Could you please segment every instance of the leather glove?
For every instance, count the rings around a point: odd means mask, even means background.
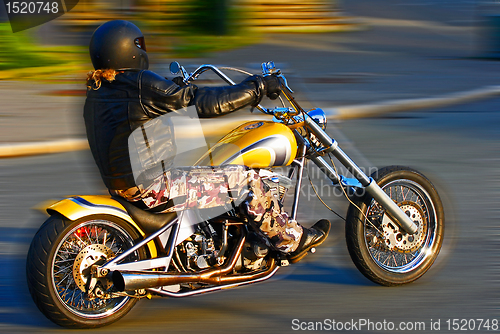
[[[207,87],[197,88],[192,104],[196,105],[199,117],[211,117],[225,114],[242,108],[248,105],[254,107],[259,104],[266,92],[264,78],[258,75],[254,75],[247,78],[237,85],[217,87]]]
[[[278,77],[274,75],[268,75],[263,77],[264,79],[264,83],[266,94],[266,96],[272,100],[274,100],[278,98],[281,90],[281,85],[280,81]]]

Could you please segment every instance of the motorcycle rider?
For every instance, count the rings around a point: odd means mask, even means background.
[[[85,124],[90,148],[103,180],[112,195],[120,196],[143,209],[159,212],[175,211],[195,206],[201,209],[224,205],[215,194],[222,193],[229,194],[228,198],[232,199],[245,193],[244,189],[248,188],[250,192],[242,207],[252,225],[266,235],[275,248],[286,254],[290,262],[296,262],[306,255],[311,248],[319,245],[325,240],[330,229],[330,222],[322,219],[310,228],[305,228],[289,218],[278,199],[254,170],[241,166],[174,168],[157,173],[147,182],[137,183],[133,177],[128,148],[128,136],[138,127],[152,119],[187,106],[196,106],[199,117],[212,117],[226,114],[250,105],[255,107],[265,95],[276,99],[280,91],[280,81],[276,76],[251,76],[235,86],[213,87],[198,87],[193,84],[183,84],[182,78],[166,79],[148,70],[149,64],[144,37],[140,29],[130,22],[122,20],[114,20],[106,23],[97,28],[92,37],[89,49],[92,62],[95,70],[89,73],[87,83],[88,88],[84,111]]]

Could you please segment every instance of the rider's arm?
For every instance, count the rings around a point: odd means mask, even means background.
[[[225,114],[242,108],[249,105],[255,106],[260,102],[263,96],[270,93],[270,85],[267,80],[259,76],[250,76],[239,84],[233,86],[215,87],[207,87],[199,88],[195,85],[191,84],[181,86],[150,71],[143,71],[140,81],[141,101],[143,107],[150,117],[155,117],[162,114],[192,105],[196,106],[199,117],[212,117]],[[279,80],[277,86],[279,89]]]
[[[190,105],[193,100],[198,89],[195,85],[186,85],[181,87],[172,81],[162,77],[150,71],[142,71],[142,72],[138,79],[140,100],[143,109],[148,116],[153,118],[166,113],[181,109]]]
[[[264,80],[259,76],[251,76],[239,84],[233,86],[215,87],[207,87],[199,88],[196,92],[192,104],[196,105],[199,117],[212,117],[222,115],[240,109],[249,105],[255,106],[259,104],[266,92]]]

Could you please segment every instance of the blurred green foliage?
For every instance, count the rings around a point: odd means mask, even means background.
[[[138,23],[145,33],[151,37],[147,42],[148,46],[152,46],[150,51],[168,57],[199,57],[209,53],[241,47],[257,42],[260,38],[253,33],[248,33],[240,23],[245,14],[229,0],[171,0],[163,2],[151,2],[147,0],[143,2],[139,0],[142,10],[129,12],[123,19],[128,19]],[[8,22],[1,22],[0,27],[0,40],[2,47],[0,51],[0,71],[23,69],[47,67],[47,71],[53,71],[61,72],[71,65],[88,63],[87,46],[49,46],[41,45],[36,42],[37,28],[13,33]],[[86,28],[86,17],[99,9],[88,7],[84,11],[68,14],[67,19],[73,20],[76,28],[81,21],[81,27]]]
[[[174,45],[171,51],[172,55],[184,58],[196,57],[204,55],[211,52],[224,51],[246,46],[255,43],[259,42],[259,37],[254,35],[249,35],[245,36],[241,35],[228,35],[224,36],[204,35],[186,35]]]
[[[228,31],[228,27],[232,22],[233,16],[228,4],[228,0],[192,0],[189,2],[189,10],[185,12],[186,20],[186,27],[188,31],[210,35],[225,35]]]
[[[250,33],[241,23],[245,15],[241,7],[235,6],[233,1],[229,0],[171,0],[163,3],[155,9],[159,10],[154,15],[149,10],[146,14],[137,14],[145,24],[145,31],[154,32],[155,38],[148,43],[155,45],[165,56],[194,57],[203,56],[210,52],[214,52],[242,47],[256,42],[261,38],[254,32]]]
[[[46,79],[52,75],[71,74],[82,71],[87,60],[88,47],[76,46],[43,46],[36,42],[36,28],[16,33],[12,33],[9,23],[0,23],[0,41],[2,44],[0,51],[0,80],[11,80],[26,79],[33,80]]]
[[[0,42],[2,46],[0,50],[0,70],[4,70],[29,67],[35,67],[55,65],[65,62],[61,59],[47,53],[47,50],[37,45],[26,31],[16,33],[12,33],[11,27],[8,22],[4,23],[0,23]]]

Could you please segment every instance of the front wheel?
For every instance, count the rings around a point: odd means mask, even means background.
[[[71,221],[62,216],[56,214],[48,219],[39,230],[32,241],[27,258],[27,280],[29,289],[35,303],[45,316],[57,324],[65,327],[76,328],[90,328],[104,326],[117,320],[127,313],[134,305],[137,299],[116,292],[110,279],[105,277],[91,279],[92,266],[102,264],[126,250],[132,247],[139,237],[136,231],[120,219],[112,216],[90,216],[75,221]],[[146,257],[145,251],[141,249],[130,255],[126,260],[131,261],[138,260]]]
[[[424,274],[431,266],[438,255],[442,244],[444,229],[444,212],[442,203],[436,190],[429,180],[418,172],[407,167],[392,166],[380,169],[372,176],[377,183],[418,226],[418,231],[413,235],[407,234],[394,223],[385,212],[384,208],[368,194],[358,198],[349,206],[346,222],[346,240],[350,256],[358,269],[368,278],[376,283],[387,286],[398,285],[413,282]]]

